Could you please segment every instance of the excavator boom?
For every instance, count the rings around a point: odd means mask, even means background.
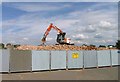
[[[52,22],[48,27],[46,31],[43,36],[42,40],[42,44],[44,44],[46,42],[46,38],[49,33],[53,27],[53,29],[54,29],[59,33],[63,33],[61,29],[60,29],[55,26],[53,26]]]
[[[50,31],[52,27],[52,23],[51,23],[44,34],[42,40],[43,45],[46,41],[46,38]]]

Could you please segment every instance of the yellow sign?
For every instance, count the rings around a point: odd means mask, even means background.
[[[77,53],[72,53],[72,58],[78,58],[79,56],[79,54]]]

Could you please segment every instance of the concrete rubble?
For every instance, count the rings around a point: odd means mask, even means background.
[[[15,49],[20,50],[108,50],[109,48],[100,48],[89,46],[82,46],[68,45],[51,45],[37,46],[27,45],[23,45],[18,47]],[[117,49],[115,48],[110,48],[112,49]]]

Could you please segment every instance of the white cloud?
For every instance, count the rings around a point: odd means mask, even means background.
[[[9,42],[12,44],[16,44],[16,41],[13,40]]]
[[[28,38],[24,37],[23,40],[30,40]]]
[[[84,30],[83,28],[83,32],[90,33],[96,32],[96,30],[97,32],[96,27],[93,26],[95,25],[88,25]]]
[[[54,21],[55,26],[57,26],[61,28],[62,29],[70,27],[72,27],[70,26],[79,20],[73,19],[56,19],[58,20]],[[72,28],[74,28],[73,26]]]
[[[46,11],[50,11],[59,10],[64,8],[68,8],[71,6],[67,4],[65,5],[50,5],[46,3],[35,4],[29,3],[30,4],[27,3],[25,4],[14,4],[12,7],[25,11],[30,12],[35,12]]]
[[[118,2],[120,0],[43,0],[45,1],[41,0],[18,0],[20,1],[16,0],[3,0],[3,2]]]
[[[104,43],[108,43],[115,42],[111,39],[106,39],[108,40],[98,40],[95,42]]]
[[[86,41],[74,41],[74,44],[77,45],[88,44]]]
[[[47,37],[46,40],[48,41],[52,41],[53,39],[54,38]]]
[[[77,35],[73,35],[72,37],[78,40],[88,39],[87,38],[89,37],[82,34],[75,34]]]
[[[110,22],[106,21],[100,21],[99,26],[104,29],[109,29],[113,26],[112,25]]]
[[[76,42],[76,44],[81,44],[88,43],[86,44],[93,43],[100,43],[98,44],[105,43],[114,43],[116,40],[117,39],[112,36],[115,35],[116,35],[115,37],[117,37],[117,30],[118,29],[117,24],[117,11],[113,10],[107,10],[103,9],[99,10],[95,10],[93,9],[96,8],[97,4],[96,6],[92,7],[93,10],[88,11],[85,9],[81,11],[74,11],[69,13],[63,14],[56,16],[49,17],[44,19],[40,13],[36,13],[28,14],[18,17],[19,18],[3,21],[3,30],[5,31],[3,36],[7,38],[3,38],[5,42],[14,41],[21,43],[30,44],[39,44],[41,38],[42,38],[45,31],[50,23],[53,22],[55,26],[59,27],[61,30],[65,31],[70,38]],[[47,36],[47,41],[51,42],[55,41],[56,33],[57,35],[56,31],[51,31],[48,37]],[[31,9],[29,12],[38,11],[38,10]],[[24,40],[23,38],[29,38],[29,40]],[[102,7],[102,4],[101,5]],[[10,35],[12,36],[9,36]],[[22,39],[22,42],[21,40]]]
[[[96,38],[102,38],[104,36],[100,33],[98,33],[93,37]]]

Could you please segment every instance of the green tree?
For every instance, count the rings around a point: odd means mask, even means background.
[[[112,47],[110,46],[115,47],[114,45],[113,45],[109,45],[106,47]]]
[[[119,50],[120,48],[120,41],[119,39],[116,43],[116,46]]]
[[[81,45],[84,46],[88,46],[85,44]]]
[[[99,47],[103,47],[106,48],[106,46],[104,45],[99,45]]]
[[[13,45],[11,43],[7,43],[6,46],[6,48],[11,48],[12,47],[13,49]]]
[[[95,45],[91,44],[89,45],[92,47],[97,47]]]
[[[4,48],[4,44],[2,43],[0,43],[0,49],[3,49]]]
[[[12,44],[11,43],[7,43],[6,46],[12,46]]]
[[[16,48],[20,46],[21,45],[18,44],[14,45],[14,48]]]

